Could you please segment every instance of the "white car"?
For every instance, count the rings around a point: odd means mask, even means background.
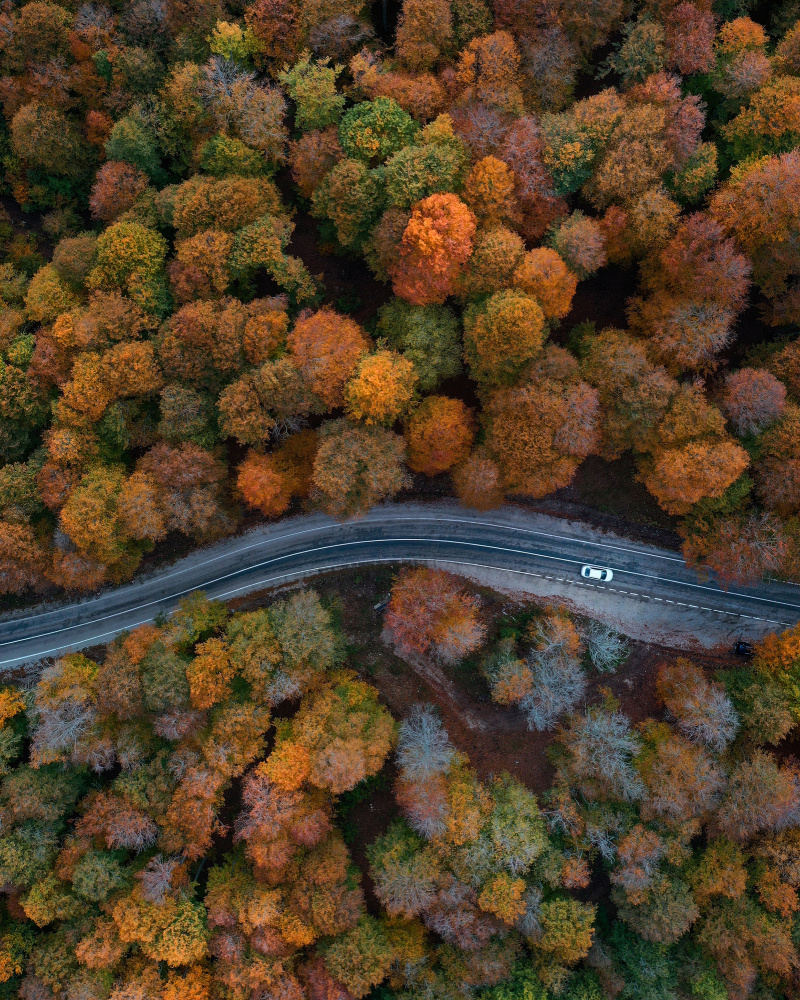
[[[613,574],[612,570],[608,568],[584,565],[581,570],[581,574],[585,579],[598,580],[605,582],[609,582],[613,580]]]

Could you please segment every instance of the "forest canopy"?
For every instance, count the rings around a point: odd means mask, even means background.
[[[726,582],[777,576],[800,579],[800,123],[800,10],[794,0],[765,5],[746,0],[408,0],[372,6],[351,0],[88,3],[5,2],[0,11],[0,588],[4,593],[90,589],[128,579],[155,546],[203,542],[233,531],[245,517],[277,517],[304,504],[346,519],[404,490],[425,490],[425,477],[447,476],[461,501],[485,509],[508,497],[537,499],[571,484],[584,459],[628,456],[637,478],[682,535],[685,555]]]
[[[800,770],[778,744],[800,718],[798,628],[759,642],[752,665],[715,674],[684,658],[669,655],[655,670],[654,716],[632,720],[606,687],[588,688],[625,664],[628,642],[602,622],[575,620],[563,610],[527,605],[488,638],[482,600],[454,576],[428,569],[404,569],[394,580],[384,627],[397,648],[442,664],[479,663],[495,702],[526,714],[529,730],[551,729],[546,787],[538,796],[510,773],[482,774],[450,737],[438,707],[410,703],[399,718],[389,710],[342,629],[342,599],[302,589],[237,614],[195,592],[171,616],[123,634],[91,658],[76,652],[56,661],[23,684],[0,687],[0,996],[28,1000],[641,1000],[779,1000],[795,996],[800,978]]]

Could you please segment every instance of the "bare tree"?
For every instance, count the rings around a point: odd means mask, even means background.
[[[421,780],[449,771],[455,752],[447,733],[435,708],[430,705],[415,705],[408,717],[400,724],[397,752],[397,762],[405,780]]]
[[[161,854],[157,854],[147,864],[143,870],[135,875],[141,882],[143,895],[148,901],[158,904],[163,903],[165,896],[172,887],[172,878],[181,861],[180,857],[164,858]]]
[[[586,645],[588,657],[593,667],[600,673],[613,673],[627,658],[629,649],[627,641],[623,635],[604,623],[592,620],[581,632],[582,637]]]
[[[531,692],[520,702],[520,706],[527,714],[529,729],[543,731],[554,728],[559,718],[577,704],[584,697],[587,681],[585,674],[577,662],[570,659],[544,657],[538,657],[531,665],[533,684]]]
[[[629,719],[617,709],[591,705],[584,714],[573,716],[561,739],[570,754],[569,769],[574,779],[580,784],[586,783],[606,789],[608,793],[626,801],[641,799],[646,794],[644,783],[632,764],[632,759],[639,751],[641,744],[639,738],[632,732]]]
[[[587,681],[577,659],[581,649],[580,638],[571,620],[564,614],[551,614],[541,621],[537,621],[531,631],[534,647],[528,660],[531,671],[531,690],[520,702],[520,707],[527,713],[529,728],[542,731],[552,728],[563,714],[573,708],[584,696]]]

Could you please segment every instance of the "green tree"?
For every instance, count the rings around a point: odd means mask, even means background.
[[[296,123],[298,128],[304,132],[322,129],[338,123],[345,105],[345,96],[336,92],[336,79],[345,67],[338,64],[331,66],[329,57],[313,62],[309,52],[305,51],[291,69],[286,69],[279,75],[279,80],[286,88],[296,107]]]

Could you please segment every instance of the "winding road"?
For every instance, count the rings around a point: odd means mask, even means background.
[[[576,609],[612,622],[630,635],[675,646],[717,646],[738,637],[756,637],[800,622],[800,586],[776,582],[726,591],[686,566],[678,553],[641,544],[579,524],[510,506],[483,514],[446,502],[431,504],[405,503],[381,505],[361,519],[340,523],[322,515],[304,515],[261,527],[205,548],[122,586],[74,602],[38,606],[0,617],[0,670],[104,642],[173,608],[187,594],[200,588],[210,597],[229,600],[254,591],[346,567],[405,562],[432,564],[453,570],[497,589],[564,600]],[[615,572],[612,583],[582,580],[578,572],[584,563],[608,566]]]

